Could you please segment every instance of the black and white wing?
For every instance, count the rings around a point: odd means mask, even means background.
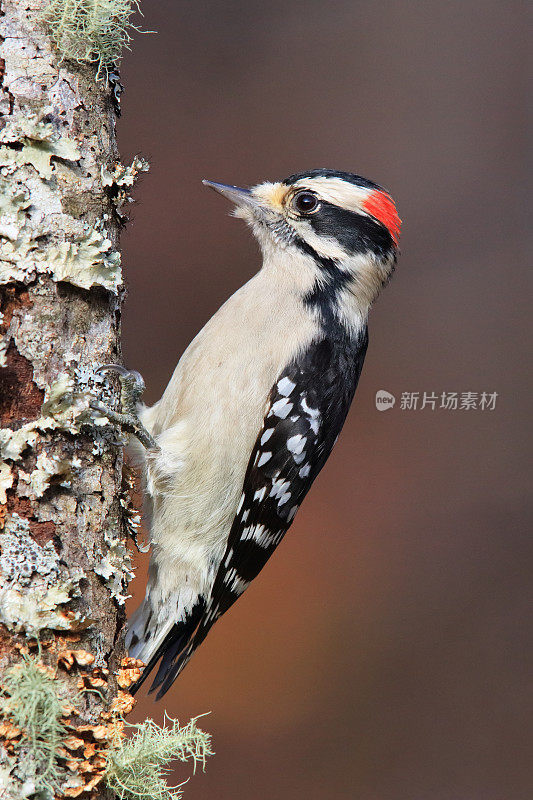
[[[158,699],[165,693],[218,618],[228,610],[262,569],[289,528],[301,503],[328,457],[344,423],[361,372],[367,344],[366,329],[354,347],[324,338],[314,344],[281,374],[272,389],[263,426],[258,436],[247,467],[241,499],[232,526],[225,551],[210,594],[186,646],[182,640],[166,650],[152,687],[159,688]]]

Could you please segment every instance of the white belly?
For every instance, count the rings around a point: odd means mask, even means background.
[[[151,538],[162,598],[186,585],[201,594],[212,581],[221,560],[239,501],[249,457],[262,426],[270,391],[279,374],[298,352],[310,343],[316,328],[310,315],[300,301],[280,287],[279,296],[272,296],[272,282],[261,292],[262,272],[229,299],[206,325],[184,353],[161,400],[142,414],[143,422],[156,438],[162,451],[147,458],[147,485],[153,504]]]

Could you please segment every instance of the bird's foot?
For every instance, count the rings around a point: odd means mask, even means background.
[[[115,411],[97,399],[90,402],[90,407],[102,414],[111,422],[122,430],[136,437],[146,449],[159,449],[154,439],[138,418],[137,409],[145,387],[143,377],[136,371],[127,369],[121,365],[115,364],[104,364],[94,371],[98,373],[109,371],[117,373],[121,387],[120,406],[120,411]]]

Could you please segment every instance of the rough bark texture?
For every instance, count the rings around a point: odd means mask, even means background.
[[[0,396],[0,501],[2,510],[0,540],[0,666],[4,676],[28,654],[52,668],[57,692],[65,708],[62,723],[74,738],[62,743],[53,793],[77,796],[85,789],[104,797],[105,748],[117,730],[114,713],[128,711],[132,698],[116,686],[122,656],[123,596],[129,575],[122,510],[122,451],[111,443],[105,424],[96,427],[83,391],[99,386],[95,366],[119,360],[120,260],[117,250],[120,224],[117,202],[133,175],[116,163],[115,117],[106,83],[95,83],[95,69],[60,60],[39,17],[43,0],[2,0],[0,23],[0,289],[2,294]],[[30,796],[39,786],[39,767],[22,731],[9,726],[9,696],[4,696],[0,753],[0,793],[4,797]],[[128,684],[123,670],[118,679],[124,689]]]

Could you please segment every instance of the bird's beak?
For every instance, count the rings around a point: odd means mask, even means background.
[[[210,181],[204,179],[202,183],[218,192],[234,203],[237,207],[248,208],[255,211],[264,210],[263,206],[257,198],[256,199],[249,189]]]

